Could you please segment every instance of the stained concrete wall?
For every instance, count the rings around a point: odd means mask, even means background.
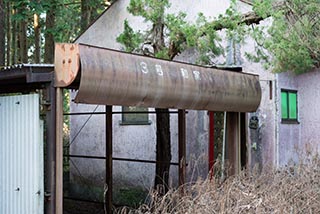
[[[262,96],[260,105],[256,112],[247,114],[247,148],[248,166],[252,168],[259,164],[259,167],[270,166],[276,166],[276,149],[277,135],[276,137],[277,112],[276,108],[278,101],[276,94],[277,87],[276,89],[277,82],[275,74],[270,70],[265,69],[261,63],[255,63],[245,58],[245,53],[255,53],[254,39],[250,38],[247,38],[241,48],[241,52],[243,61],[242,66],[244,72],[253,73],[259,75],[262,92]],[[258,117],[259,121],[258,128],[254,129],[249,128],[250,119],[255,116]],[[260,22],[260,26],[268,27],[271,22],[270,18]]]
[[[253,51],[253,41],[249,39],[241,50],[242,56],[243,72],[259,74],[261,78],[261,84],[263,89],[262,100],[259,110],[255,113],[260,119],[260,131],[248,130],[248,148],[249,166],[258,163],[273,163],[274,154],[274,109],[275,103],[274,99],[269,99],[269,82],[274,83],[274,75],[264,69],[259,64],[248,62],[244,55],[245,51]],[[123,31],[123,23],[125,19],[129,20],[130,25],[141,30],[147,29],[147,24],[141,18],[131,16],[126,10],[129,0],[119,0],[111,7],[86,31],[75,42],[122,50],[122,47],[116,41],[117,36]],[[113,134],[114,140],[113,157],[133,158],[155,160],[155,145],[156,139],[155,114],[148,114],[152,125],[136,126],[120,126],[121,115],[113,115]],[[208,134],[208,117],[206,111],[190,111],[187,115],[187,171],[188,181],[195,180],[198,176],[206,177],[208,170],[207,166]],[[105,129],[105,119],[103,115],[94,115],[87,123],[71,146],[70,154],[79,154],[105,156]],[[114,186],[137,186],[149,189],[153,183],[155,168],[154,164],[133,163],[114,161]],[[84,187],[83,183],[93,186],[101,187],[104,182],[104,161],[73,158],[71,166],[71,179],[75,185],[74,189],[80,191],[78,181]],[[172,6],[169,12],[185,11],[189,21],[194,21],[196,16],[200,12],[209,17],[214,17],[225,12],[229,5],[229,1],[219,0],[200,0],[195,4],[193,0],[185,0],[182,5],[180,1],[171,1]],[[172,162],[177,162],[177,146],[178,142],[177,123],[177,115],[171,115]],[[73,139],[86,121],[89,115],[84,116],[71,116],[71,139]],[[188,50],[175,58],[175,60],[194,63],[197,58],[193,50]],[[96,106],[71,103],[71,112],[93,111]],[[178,173],[177,166],[171,166],[171,185],[176,186]],[[239,2],[238,9],[245,12],[251,9],[248,5]],[[258,142],[259,150],[252,150],[251,145]],[[221,57],[216,59],[217,63],[225,63],[225,58]],[[220,31],[221,36],[225,39],[225,31]],[[104,111],[104,107],[100,106],[96,111]],[[114,107],[114,111],[121,111],[121,107]],[[222,45],[226,47],[227,43],[223,41]],[[88,191],[84,191],[87,196]]]
[[[320,69],[299,75],[289,72],[282,73],[278,75],[279,83],[279,97],[282,89],[286,89],[297,90],[298,100],[298,124],[290,124],[280,123],[279,128],[279,163],[281,167],[291,162],[296,162],[309,156],[307,155],[313,155],[319,152],[320,126],[320,114],[318,106],[320,99]],[[281,118],[281,113],[279,116],[279,121]],[[279,110],[281,107],[279,101]]]

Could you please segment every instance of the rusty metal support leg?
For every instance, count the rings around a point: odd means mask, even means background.
[[[185,110],[179,110],[178,115],[178,136],[179,146],[178,150],[179,154],[179,186],[185,184],[186,172],[186,117]]]
[[[55,158],[56,154],[55,149],[56,136],[55,132],[56,128],[56,92],[52,82],[51,84],[48,84],[45,92],[46,114],[46,147],[45,174],[46,178],[45,183],[45,214],[55,214]]]
[[[210,111],[208,112],[209,116],[209,136],[208,157],[208,162],[209,176],[211,180],[214,174],[214,167],[213,169],[214,163],[214,112]]]
[[[56,196],[56,214],[62,214],[63,212],[63,90],[60,88],[56,88],[56,192],[55,190]]]
[[[106,180],[104,196],[105,200],[105,211],[107,214],[111,214],[112,212],[112,121],[112,106],[106,106],[106,155]]]
[[[233,175],[239,173],[240,171],[239,164],[240,166],[240,152],[239,154],[240,148],[240,133],[239,124],[239,113],[235,112],[228,112],[227,115],[227,134],[226,132],[227,138],[226,146],[227,150],[227,159],[229,164],[228,175]]]

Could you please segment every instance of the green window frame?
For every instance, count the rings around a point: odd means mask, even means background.
[[[144,107],[128,106],[130,107],[123,106],[122,109],[123,114],[122,115],[122,119],[120,123],[122,125],[150,125],[151,123],[151,121],[149,119],[149,114],[147,113],[142,113],[144,112],[148,112],[148,108]],[[136,112],[138,113],[133,113]],[[129,113],[126,113],[127,112]]]
[[[288,90],[282,89],[281,92],[281,116],[282,122],[292,122],[297,123],[298,121],[298,102],[297,91],[293,90]]]

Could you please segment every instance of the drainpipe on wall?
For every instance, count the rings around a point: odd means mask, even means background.
[[[279,117],[280,119],[279,108],[279,99],[278,90],[279,86],[278,81],[278,74],[276,74],[274,82],[275,82],[275,97],[274,95],[275,99],[275,160],[274,160],[276,168],[280,167],[279,166],[279,128],[280,124]]]

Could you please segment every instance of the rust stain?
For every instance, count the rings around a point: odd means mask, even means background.
[[[191,109],[217,111],[249,112],[254,111],[258,108],[261,98],[261,90],[258,76],[249,74],[216,69],[163,60],[125,53],[113,50],[94,47],[83,45],[78,45],[79,50],[74,55],[81,59],[81,78],[79,91],[75,99],[76,102],[92,104],[136,106],[142,106],[164,108]],[[72,61],[67,65],[71,65],[77,57],[71,57]],[[71,67],[69,71],[75,71]],[[75,77],[76,75],[67,78]]]

